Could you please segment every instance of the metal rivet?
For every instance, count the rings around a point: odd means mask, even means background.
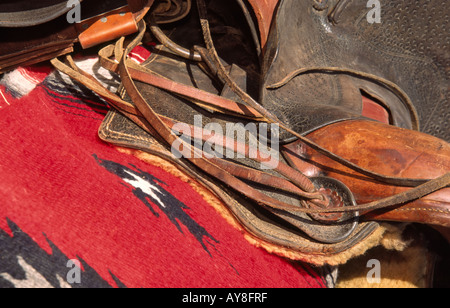
[[[101,20],[101,22],[106,23],[108,21],[107,17],[103,17]]]

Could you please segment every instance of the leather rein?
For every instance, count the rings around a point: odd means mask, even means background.
[[[244,103],[240,103],[188,86],[167,79],[128,59],[128,54],[142,42],[146,29],[145,21],[139,21],[139,34],[124,48],[124,37],[114,45],[110,45],[102,49],[99,53],[100,62],[103,67],[118,74],[133,104],[128,103],[102,86],[96,79],[78,68],[69,55],[66,64],[55,58],[51,61],[55,68],[81,83],[105,99],[116,109],[162,142],[169,146],[176,142],[182,142],[184,149],[189,149],[192,155],[186,157],[193,165],[262,206],[289,212],[313,214],[370,211],[387,208],[409,202],[423,197],[450,185],[450,173],[432,180],[399,178],[385,176],[363,168],[325,149],[288,127],[240,88],[230,77],[219,57],[213,43],[206,13],[206,6],[203,0],[197,0],[197,4],[206,48],[195,46],[197,60],[205,63],[216,72],[220,79],[233,90]],[[317,191],[311,180],[299,171],[282,162],[273,169],[284,177],[275,176],[269,173],[246,167],[219,158],[206,158],[200,150],[178,138],[172,129],[177,122],[174,120],[156,113],[141,94],[135,84],[134,80],[146,83],[193,101],[199,106],[229,115],[251,119],[260,122],[275,123],[307,145],[318,152],[368,177],[383,183],[413,188],[402,193],[370,203],[355,206],[338,208],[328,208],[327,198]],[[307,200],[310,206],[297,206],[280,201],[265,194],[247,184],[244,180],[248,180],[273,187]],[[237,145],[223,136],[215,136],[223,139],[223,145]],[[255,160],[263,164],[267,163],[259,153]],[[243,154],[248,154],[249,146],[245,145]],[[194,127],[190,125],[191,135],[194,136]],[[203,139],[209,139],[208,132]],[[242,148],[234,146],[232,150]]]

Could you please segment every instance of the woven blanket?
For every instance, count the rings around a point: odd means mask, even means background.
[[[0,77],[0,287],[76,287],[213,288],[321,288],[334,286],[334,268],[316,268],[272,255],[250,243],[243,232],[231,224],[209,203],[211,197],[195,181],[159,163],[150,163],[127,151],[102,142],[96,133],[109,108],[107,103],[92,92],[54,71],[48,63],[35,66],[19,68]],[[79,66],[96,77],[112,92],[120,85],[117,77],[100,68],[97,57],[75,57]],[[150,54],[149,49],[139,46],[131,55],[136,62],[143,62]]]

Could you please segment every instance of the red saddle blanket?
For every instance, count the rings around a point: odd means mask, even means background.
[[[312,267],[272,255],[248,242],[243,234],[231,225],[187,182],[158,167],[122,152],[98,138],[97,131],[108,109],[107,104],[91,92],[53,71],[50,66],[43,65],[15,70],[0,77],[0,287],[188,287],[234,288],[238,287],[287,288],[309,287],[320,288],[333,285],[330,269]],[[79,62],[94,73],[113,91],[118,83],[114,76],[103,73],[93,58]],[[141,48],[134,53],[135,61],[143,61],[148,55],[147,49]]]

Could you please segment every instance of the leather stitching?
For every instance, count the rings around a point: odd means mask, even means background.
[[[434,212],[446,214],[450,214],[450,210],[441,210],[429,208],[399,208],[401,209],[396,209],[392,211],[421,211]]]

